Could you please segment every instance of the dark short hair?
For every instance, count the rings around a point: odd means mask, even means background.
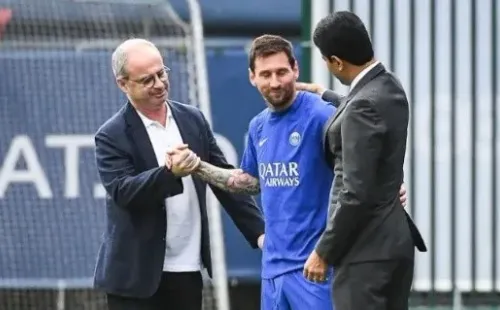
[[[258,37],[253,40],[250,50],[249,55],[249,67],[253,73],[255,66],[255,62],[256,58],[261,57],[267,57],[276,54],[281,53],[285,53],[288,59],[290,66],[293,67],[296,62],[291,42],[287,40],[280,36],[267,34]]]
[[[371,41],[367,30],[364,24],[356,14],[346,11],[339,11],[331,14],[319,21],[313,33],[313,42],[319,49],[322,55],[328,58],[335,56],[352,64],[360,66],[370,61],[374,57],[374,53]]]

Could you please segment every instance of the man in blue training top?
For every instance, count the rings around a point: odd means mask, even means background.
[[[251,82],[261,93],[268,107],[252,119],[249,126],[248,142],[242,158],[241,169],[223,169],[202,161],[192,174],[207,182],[227,191],[250,194],[261,194],[262,205],[265,221],[265,240],[260,239],[260,245],[263,250],[261,310],[306,310],[332,310],[331,287],[332,269],[326,278],[309,281],[303,275],[304,264],[315,246],[326,226],[330,189],[334,175],[326,160],[323,144],[323,128],[325,123],[335,112],[335,106],[322,100],[320,96],[309,92],[296,91],[295,85],[299,75],[299,70],[290,42],[281,37],[272,35],[265,35],[254,39],[249,56],[249,77]],[[192,167],[194,156],[183,162],[176,159],[176,149],[170,152],[173,165]],[[403,190],[402,197],[403,204],[406,198]]]

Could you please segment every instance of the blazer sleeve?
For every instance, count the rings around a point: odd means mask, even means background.
[[[329,89],[325,90],[321,96],[322,100],[332,103],[336,108],[338,108],[340,104],[340,101],[345,97],[341,95],[332,90],[327,90]]]
[[[183,192],[183,186],[181,180],[164,166],[137,173],[130,155],[119,147],[119,139],[114,138],[100,130],[95,136],[95,154],[98,173],[106,191],[111,198],[118,206],[126,209],[155,208],[162,206],[161,202],[168,197],[177,195]]]
[[[316,248],[318,255],[332,264],[337,263],[341,256],[345,255],[369,219],[372,206],[371,199],[382,145],[384,132],[386,127],[371,102],[364,100],[351,101],[344,112],[341,129],[343,168],[342,179],[344,185],[338,196],[337,206],[329,206],[335,210],[328,221],[326,229],[320,239]]]
[[[244,237],[253,248],[257,248],[257,243],[258,237],[264,233],[264,222],[262,214],[255,201],[251,196],[247,195],[230,193],[217,188],[216,186],[209,185],[215,195]],[[200,112],[207,135],[209,148],[209,163],[215,166],[227,169],[235,169],[235,167],[229,164],[221,150],[217,144],[215,138],[211,129],[202,113]]]

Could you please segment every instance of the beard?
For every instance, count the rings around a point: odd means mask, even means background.
[[[283,108],[288,105],[293,98],[294,96],[294,91],[293,87],[284,87],[277,89],[268,91],[263,95],[265,100],[273,107],[279,109],[279,108]]]

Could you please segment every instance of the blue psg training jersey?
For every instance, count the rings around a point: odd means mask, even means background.
[[[242,158],[241,169],[260,180],[261,202],[265,219],[265,231],[266,235],[263,252],[262,278],[268,279],[302,268],[309,255],[313,250],[326,225],[330,189],[334,177],[332,168],[326,163],[323,145],[323,129],[326,122],[335,112],[335,107],[324,101],[317,95],[306,92],[298,92],[293,104],[285,111],[276,112],[266,109],[251,120],[249,127],[248,142]]]

